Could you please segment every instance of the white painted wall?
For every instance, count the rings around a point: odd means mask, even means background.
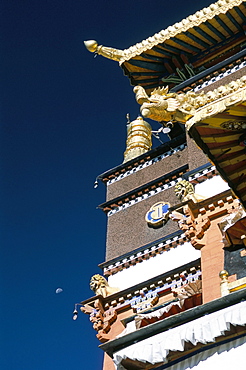
[[[201,253],[197,250],[188,242],[183,244],[157,255],[156,256],[135,265],[116,273],[116,274],[109,276],[108,280],[110,287],[117,287],[122,290],[149,279],[169,271],[173,269],[200,258]]]
[[[214,177],[203,182],[199,184],[195,185],[195,193],[196,193],[203,196],[210,197],[220,193],[230,188],[229,187],[227,183],[219,176],[214,176]]]

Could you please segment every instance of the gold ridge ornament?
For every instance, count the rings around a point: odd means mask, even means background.
[[[159,227],[163,225],[167,220],[169,215],[169,211],[170,205],[168,202],[157,202],[159,203],[155,203],[146,214],[145,219],[149,226],[155,227]]]

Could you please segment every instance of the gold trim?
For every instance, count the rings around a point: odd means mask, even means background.
[[[226,85],[220,86],[216,89],[205,94],[206,98],[204,102],[203,106],[196,110],[192,118],[190,118],[186,123],[186,127],[188,131],[195,124],[218,114],[234,106],[242,103],[246,101],[246,75],[235,81],[233,81]],[[233,129],[228,126],[228,128],[221,124],[220,127],[224,129]],[[209,126],[219,127],[218,124],[216,124],[210,123]],[[240,127],[244,129],[246,127]],[[241,122],[241,126],[243,125]]]
[[[246,284],[243,284],[234,288],[230,289],[230,292],[232,292],[240,290],[245,288],[246,286]]]

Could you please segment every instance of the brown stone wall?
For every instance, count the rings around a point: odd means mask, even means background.
[[[160,161],[153,164],[114,183],[110,184],[107,188],[107,201],[111,200],[132,190],[156,179],[186,164],[188,159],[188,150],[186,147],[184,150],[165,158]]]
[[[194,140],[192,139],[187,135],[187,141],[188,155],[187,162],[188,160],[189,169],[190,171],[207,163],[210,161],[208,157],[203,152],[196,144]]]
[[[179,203],[174,191],[174,187],[171,188],[166,190],[151,197],[108,217],[107,241],[106,260],[107,261],[126,253],[134,250],[142,246],[155,241],[167,235],[179,230],[177,223],[169,219],[164,226],[156,229],[149,227],[145,219],[145,215],[152,205],[160,201],[169,202],[171,206]]]

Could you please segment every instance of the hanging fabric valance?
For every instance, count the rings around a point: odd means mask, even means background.
[[[205,344],[214,342],[217,337],[224,335],[225,331],[229,330],[231,325],[237,326],[246,324],[246,302],[242,302],[240,303],[204,316],[187,323],[148,338],[125,348],[119,351],[114,354],[114,360],[117,370],[124,370],[121,364],[122,360],[127,358],[132,360],[136,360],[144,363],[147,362],[153,364],[167,362],[167,358],[169,351],[184,351],[185,342],[189,342],[195,345],[199,343]]]

